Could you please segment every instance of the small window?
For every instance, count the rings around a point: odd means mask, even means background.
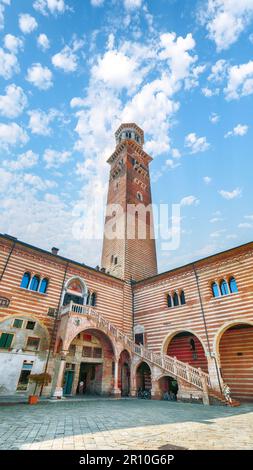
[[[23,320],[17,319],[15,319],[13,323],[13,327],[16,328],[22,328],[23,322]]]
[[[219,297],[220,295],[218,284],[215,281],[212,285],[212,289],[213,297]]]
[[[34,330],[36,322],[32,321],[27,321],[26,328],[26,329],[30,330]]]
[[[230,277],[229,284],[230,292],[233,293],[238,293],[238,289],[236,281],[234,277],[232,277],[231,279]]]
[[[220,287],[221,295],[228,295],[229,293],[228,285],[226,281],[224,280],[222,280],[220,284]]]
[[[12,341],[14,336],[13,334],[3,333],[2,332],[0,339],[0,348],[7,349],[11,347]]]
[[[30,290],[34,291],[38,291],[38,287],[39,287],[40,280],[39,276],[34,276],[32,279],[30,286]]]
[[[29,272],[25,272],[27,273],[24,273],[20,286],[21,287],[27,289],[29,285],[31,277]]]
[[[88,346],[84,346],[82,351],[82,355],[83,357],[87,357],[91,358],[92,356],[92,348]]]
[[[93,357],[96,358],[101,358],[102,356],[102,349],[100,348],[95,347],[93,351]]]
[[[137,192],[137,198],[138,200],[143,201],[143,195],[139,192]]]
[[[115,265],[117,265],[118,261],[118,259],[119,258],[115,257],[114,262]]]
[[[111,263],[115,262],[114,261],[114,255],[111,255]]]
[[[184,291],[181,291],[180,295],[180,299],[181,305],[185,305],[186,303]]]
[[[46,293],[48,285],[48,279],[44,278],[41,283],[40,285],[39,292],[42,293]]]
[[[174,306],[178,306],[179,304],[179,298],[177,293],[175,292],[173,296],[173,302]]]
[[[27,390],[29,381],[29,376],[30,376],[33,364],[33,362],[30,362],[24,361],[22,369],[20,375],[17,387],[17,390],[22,391],[20,390],[24,391]]]
[[[138,345],[144,345],[144,334],[142,333],[137,333],[139,334],[135,334],[135,343]]]
[[[90,291],[88,290],[86,302],[86,305],[90,305]]]
[[[96,306],[96,293],[92,293],[91,298],[91,306]]]
[[[29,337],[28,336],[26,347],[27,350],[36,351],[39,349],[40,339],[41,338]]]
[[[170,308],[174,307],[173,306],[172,298],[171,295],[168,295],[167,298],[167,306]]]

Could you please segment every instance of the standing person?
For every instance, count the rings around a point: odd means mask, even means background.
[[[230,395],[231,391],[229,386],[228,385],[224,383],[223,389],[223,393],[228,404],[232,404],[232,400]]]

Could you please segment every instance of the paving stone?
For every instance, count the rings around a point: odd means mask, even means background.
[[[253,404],[243,405],[237,408],[218,407],[214,406],[206,407],[199,405],[158,401],[93,399],[74,402],[63,401],[56,404],[46,402],[40,403],[32,408],[21,404],[9,406],[2,406],[0,410],[0,449],[76,449],[81,450],[114,449],[131,450],[146,449],[173,449],[178,447],[189,449],[253,449]]]

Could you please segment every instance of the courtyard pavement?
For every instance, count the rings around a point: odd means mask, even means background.
[[[51,402],[45,401],[33,406],[25,404],[14,404],[0,407],[0,449],[69,449],[84,450],[127,449],[131,450],[158,449],[164,446],[176,446],[188,449],[253,449],[253,404],[245,405],[235,408],[171,402],[130,399],[115,400],[98,398],[92,399]]]

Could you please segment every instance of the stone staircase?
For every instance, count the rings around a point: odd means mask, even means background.
[[[89,306],[79,305],[72,302],[61,309],[61,315],[69,313],[76,314],[87,317],[93,326],[101,330],[110,337],[111,335],[117,342],[121,342],[123,349],[126,348],[134,354],[151,364],[160,368],[162,372],[169,374],[191,385],[205,393],[210,397],[220,402],[220,404],[226,405],[227,402],[223,394],[213,389],[212,388],[209,375],[199,368],[195,368],[173,357],[163,354],[154,353],[153,351],[137,344],[107,320],[94,309]],[[233,406],[239,406],[240,403],[233,400]]]

